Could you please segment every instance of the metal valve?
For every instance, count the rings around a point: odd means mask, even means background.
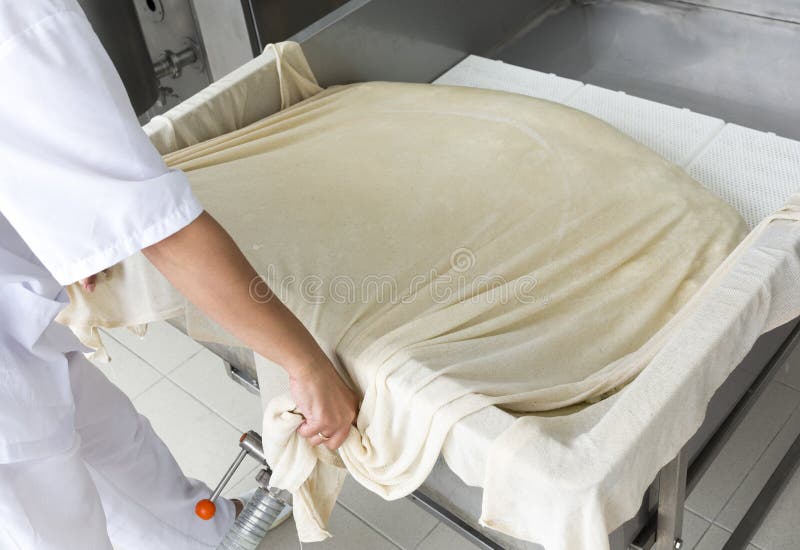
[[[196,514],[205,521],[215,516],[216,508],[214,503],[244,458],[248,454],[260,462],[263,466],[256,476],[257,487],[217,548],[217,550],[255,550],[271,528],[278,522],[287,517],[291,507],[291,496],[287,491],[268,486],[272,472],[266,461],[263,451],[262,440],[259,434],[253,431],[248,431],[239,439],[240,452],[208,499],[204,499],[198,502],[195,509]]]
[[[239,441],[240,451],[236,458],[224,475],[208,499],[204,499],[197,502],[195,509],[196,515],[202,519],[209,520],[214,517],[216,510],[215,502],[237,469],[243,461],[245,456],[249,455],[265,466],[266,478],[265,483],[268,481],[271,470],[267,464],[263,451],[261,436],[256,432],[251,430],[243,434]]]
[[[195,42],[188,38],[184,40],[186,45],[182,50],[175,52],[168,49],[164,51],[162,57],[153,63],[153,67],[156,77],[159,80],[167,76],[172,76],[173,79],[180,77],[184,68],[200,61],[201,59],[200,51]]]

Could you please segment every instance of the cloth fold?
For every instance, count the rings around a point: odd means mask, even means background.
[[[184,170],[206,209],[225,226],[268,283],[304,323],[363,399],[356,426],[337,455],[310,446],[293,432],[300,421],[288,396],[276,399],[266,409],[262,436],[276,486],[293,491],[300,540],[313,541],[330,536],[325,526],[346,471],[367,488],[388,499],[402,498],[418,487],[431,470],[453,425],[475,411],[498,405],[520,416],[504,435],[492,443],[484,487],[483,523],[519,538],[549,543],[548,549],[607,546],[607,533],[635,512],[647,483],[688,437],[730,362],[746,351],[762,329],[799,311],[788,290],[797,286],[788,278],[749,262],[749,276],[740,279],[744,262],[777,246],[773,266],[791,267],[791,238],[778,247],[775,239],[796,237],[796,223],[781,219],[763,227],[728,257],[745,236],[744,223],[733,210],[678,169],[595,118],[566,107],[514,94],[414,84],[368,83],[314,91],[314,85],[297,88],[303,100],[264,119],[255,116],[263,81],[275,90],[266,105],[287,90],[281,80],[246,66],[239,75],[150,127],[170,166]],[[104,292],[88,295],[73,288],[74,301],[61,319],[86,336],[97,326],[124,326],[183,313],[190,336],[207,341],[239,343],[167,288],[161,296],[150,289],[166,283],[131,259],[112,269]],[[308,78],[307,64],[279,61],[282,79]],[[719,301],[719,293],[743,299],[758,291],[762,301]],[[125,268],[141,273],[141,283],[126,284]],[[688,401],[667,401],[687,389]],[[570,405],[584,406],[572,415],[562,412]],[[780,215],[795,220],[792,208]],[[780,295],[791,302],[780,310]]]
[[[501,490],[484,490],[480,524],[525,540],[533,540],[549,549],[608,548],[608,534],[636,513],[644,493],[658,471],[672,459],[702,424],[708,404],[714,393],[746,355],[760,335],[795,319],[800,313],[800,293],[796,292],[800,277],[800,195],[793,195],[785,207],[759,224],[719,268],[677,318],[674,327],[643,359],[644,367],[636,378],[617,394],[574,413],[555,417],[527,416],[519,418],[492,444],[483,486]]]
[[[363,399],[356,428],[338,454],[356,481],[389,500],[404,497],[419,486],[431,470],[454,423],[476,411],[496,404],[519,413],[555,410],[580,403],[601,401],[635,379],[675,325],[671,322],[746,233],[736,212],[673,166],[594,117],[558,105],[521,96],[481,90],[394,83],[365,83],[330,88],[257,123],[165,156],[170,165],[185,171],[206,208],[225,226],[274,291],[305,324]],[[281,425],[287,418],[267,414],[262,437],[273,450],[274,484],[296,493],[301,541],[326,537],[325,519],[342,474]],[[504,492],[508,481],[485,489]]]
[[[321,90],[298,44],[290,42],[268,45],[259,57],[213,83],[193,96],[161,115],[154,116],[144,128],[151,141],[162,155],[231,132],[314,95]]]
[[[293,496],[293,511],[300,541],[315,542],[325,540],[331,536],[326,527],[347,473],[345,466],[338,454],[321,445],[314,447],[295,433],[304,419],[301,414],[293,412],[296,406],[290,395],[286,394],[270,401],[264,413],[264,433],[270,435],[262,440],[265,456],[273,471],[270,483],[274,486],[291,492]],[[350,447],[358,444],[359,436],[357,430],[352,429],[345,444]]]

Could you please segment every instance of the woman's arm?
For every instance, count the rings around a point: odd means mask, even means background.
[[[191,302],[256,352],[282,366],[288,372],[292,393],[298,409],[306,418],[298,433],[315,444],[323,443],[331,449],[337,448],[345,439],[356,414],[357,398],[341,379],[333,366],[309,332],[274,294],[268,301],[251,297],[251,282],[259,276],[226,231],[208,213],[203,212],[197,219],[179,231],[142,251],[151,263]],[[323,441],[318,432],[328,436],[329,440]],[[264,282],[259,291],[267,286]]]

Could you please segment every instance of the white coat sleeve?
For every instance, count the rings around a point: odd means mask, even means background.
[[[68,284],[97,272],[174,233],[195,219],[202,211],[183,173],[168,169],[140,127],[116,70],[77,4],[28,22],[4,37],[0,34],[0,72],[3,80],[0,89],[0,210],[42,263],[60,284]]]

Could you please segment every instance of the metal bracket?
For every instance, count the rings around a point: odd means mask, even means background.
[[[230,362],[223,360],[226,372],[231,379],[252,393],[260,396],[260,387],[257,378],[253,377],[246,371],[240,369],[230,364]]]
[[[408,498],[413,502],[453,529],[472,543],[477,547],[483,550],[503,550],[503,547],[489,538],[485,535],[474,528],[435,500],[429,497],[420,491],[414,491]]]

